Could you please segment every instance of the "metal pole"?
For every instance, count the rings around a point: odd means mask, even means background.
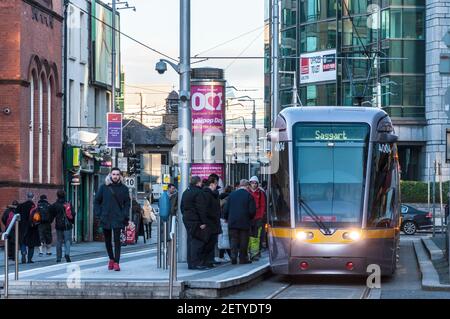
[[[170,262],[169,283],[169,299],[172,299],[173,291],[173,283],[175,279],[176,281],[176,263],[177,265],[176,258],[176,217],[172,215],[171,224],[171,228],[170,235],[171,241],[170,248],[171,246],[170,253]]]
[[[279,110],[279,104],[278,100],[279,96],[279,87],[278,83],[279,67],[278,63],[279,43],[279,5],[278,0],[273,0],[272,9],[273,9],[272,14],[273,21],[272,28],[272,63],[272,104],[272,127],[274,127],[275,123]]]
[[[180,62],[179,66],[180,80],[180,93],[179,116],[178,120],[179,128],[179,133],[178,140],[181,149],[179,153],[181,177],[178,195],[178,208],[177,215],[179,220],[183,220],[180,208],[182,199],[182,195],[188,187],[191,159],[191,121],[190,98],[190,0],[180,0]],[[179,237],[180,241],[178,258],[181,263],[187,261],[187,235],[185,227],[179,227]]]
[[[157,268],[161,268],[161,220],[159,214],[157,216]]]
[[[433,214],[433,235],[431,236],[435,237],[436,228],[435,217],[435,189],[436,171],[436,161],[435,159],[433,163],[434,168],[433,177],[432,192],[432,196]]]
[[[138,94],[140,94],[140,122],[143,123],[143,101],[142,92]]]
[[[163,269],[167,269],[167,222],[164,221],[163,224]]]
[[[8,287],[9,287],[8,283],[9,279],[8,262],[9,262],[8,255],[8,249],[9,241],[8,236],[10,235],[7,235],[4,242],[5,247],[4,252],[5,255],[4,256],[5,263],[4,268],[5,266],[4,279],[4,294],[5,298],[8,298]]]
[[[74,236],[74,241],[77,242],[78,236],[78,221],[79,217],[78,212],[78,192],[77,190],[78,186],[74,186],[74,199],[75,205],[74,206],[76,216],[75,219]]]
[[[111,107],[110,105],[111,112],[115,112],[115,103],[116,99],[115,95],[116,91],[116,30],[115,32],[116,26],[116,0],[112,0],[112,20],[111,24],[112,28],[112,49],[111,53],[112,57],[111,66],[112,64],[111,77],[112,77],[111,82]],[[112,160],[113,162],[113,166],[117,166],[116,149],[113,148],[111,151]]]
[[[252,120],[252,128],[256,128],[256,113],[255,100],[252,100],[253,102]]]
[[[439,184],[440,190],[440,212],[441,228],[441,233],[444,233],[444,228],[443,230],[444,224],[444,213],[445,215],[443,204],[443,200],[442,181],[442,170],[441,172],[442,167],[441,163],[439,160],[438,167]]]
[[[15,280],[19,280],[19,257],[18,253],[19,247],[19,220],[21,219],[17,219],[15,223]]]

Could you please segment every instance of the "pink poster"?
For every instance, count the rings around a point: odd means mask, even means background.
[[[224,133],[224,120],[225,116],[224,103],[224,87],[221,85],[191,85],[192,127],[192,133],[200,132],[204,133],[205,131],[213,129],[219,130],[220,132]]]
[[[193,134],[204,134],[210,131],[210,133],[219,132],[225,135],[225,98],[223,85],[199,85],[191,84],[191,103],[192,125],[192,130]],[[208,162],[204,159],[196,160],[191,166],[191,172],[192,176],[199,176],[203,179],[214,173],[218,175],[223,182],[225,176],[224,167],[224,158],[214,158],[223,152],[215,152],[216,155],[210,154]],[[194,148],[199,146],[197,143]]]

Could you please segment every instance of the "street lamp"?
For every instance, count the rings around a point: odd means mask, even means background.
[[[180,0],[180,60],[178,65],[163,58],[157,63],[155,69],[160,75],[166,72],[168,63],[180,76],[180,89],[179,94],[180,102],[178,116],[178,125],[179,129],[178,140],[178,154],[180,171],[181,177],[178,195],[178,203],[181,203],[183,192],[187,189],[189,180],[191,157],[191,113],[189,104],[190,96],[190,12],[190,0]],[[178,227],[179,248],[178,261],[183,262],[187,260],[187,235],[185,227]],[[177,219],[182,220],[180,205],[178,205]]]
[[[241,102],[250,101],[254,102],[253,103],[252,120],[252,127],[255,128],[256,128],[256,108],[255,99],[250,97],[251,96],[239,96],[241,97],[231,98],[229,99],[231,100],[236,99]]]
[[[296,75],[296,71],[279,71],[279,73],[284,74],[291,74],[293,75],[293,79],[292,96],[292,105],[296,107],[300,104],[300,106],[303,106],[299,97],[298,96],[297,84]],[[301,103],[297,103],[298,100]]]

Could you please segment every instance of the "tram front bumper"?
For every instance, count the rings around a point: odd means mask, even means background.
[[[290,257],[288,266],[290,274],[302,274],[309,275],[316,274],[321,275],[325,274],[330,275],[366,275],[367,265],[366,258],[348,257],[350,258],[340,257]]]

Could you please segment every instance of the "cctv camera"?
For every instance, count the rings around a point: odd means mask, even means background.
[[[185,102],[189,100],[190,99],[190,95],[189,92],[185,91],[181,91],[180,94],[179,99],[183,102]]]
[[[159,61],[156,65],[155,70],[160,74],[164,74],[166,72],[167,68],[167,66],[165,62],[163,61]]]
[[[3,113],[6,115],[10,115],[11,113],[11,109],[8,107],[6,107],[3,109]]]

